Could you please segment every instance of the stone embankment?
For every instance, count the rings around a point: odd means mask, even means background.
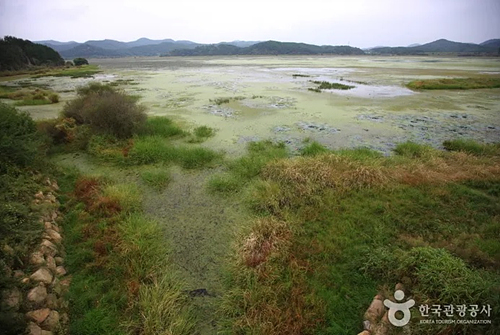
[[[34,195],[34,204],[40,208],[40,224],[43,228],[40,241],[29,256],[29,263],[18,269],[9,269],[12,276],[19,284],[15,287],[3,292],[3,304],[18,313],[24,312],[28,326],[27,335],[54,335],[67,333],[68,317],[68,302],[64,300],[64,294],[68,289],[71,279],[66,270],[64,263],[65,252],[62,243],[63,231],[60,225],[62,218],[59,209],[59,203],[54,195],[59,189],[57,183],[47,178],[44,183],[48,186],[44,191],[40,191]],[[4,249],[10,247],[4,245]]]

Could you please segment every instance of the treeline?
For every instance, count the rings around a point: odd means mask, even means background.
[[[173,50],[162,56],[196,56],[219,55],[315,55],[326,54],[349,55],[361,55],[365,53],[359,48],[347,46],[320,46],[302,43],[271,41],[266,41],[242,48],[227,44],[216,44],[199,46],[193,49],[179,49]]]
[[[0,71],[8,71],[25,69],[31,66],[57,66],[64,65],[64,60],[56,51],[51,48],[41,44],[37,44],[27,40],[25,40],[10,36],[6,36],[0,40]]]

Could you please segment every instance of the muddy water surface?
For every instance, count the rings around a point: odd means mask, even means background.
[[[490,142],[500,140],[500,89],[491,89],[467,91],[437,91],[415,92],[405,88],[404,84],[412,80],[444,77],[499,76],[500,60],[495,58],[379,57],[220,57],[95,59],[90,62],[99,64],[104,73],[90,79],[40,78],[33,81],[48,85],[62,94],[62,104],[21,107],[37,119],[58,115],[65,101],[74,97],[74,88],[93,80],[110,82],[122,79],[133,80],[132,85],[122,85],[125,90],[142,96],[142,102],[148,106],[150,114],[171,116],[189,127],[207,125],[218,130],[217,135],[204,145],[236,155],[240,154],[248,141],[270,138],[287,142],[292,150],[299,148],[305,138],[314,139],[332,148],[364,146],[389,153],[395,142],[410,140],[427,143],[440,147],[442,140],[464,137]],[[318,93],[307,90],[316,86],[311,80],[343,83],[355,87],[348,91],[328,90]],[[219,105],[213,102],[218,98],[237,98]]]

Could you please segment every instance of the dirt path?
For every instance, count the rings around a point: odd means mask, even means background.
[[[173,181],[162,193],[146,193],[144,200],[145,211],[148,215],[162,223],[165,227],[168,242],[172,249],[172,258],[184,281],[184,285],[188,291],[192,291],[192,302],[199,320],[196,330],[200,334],[216,334],[219,328],[216,313],[218,306],[219,300],[223,293],[222,276],[223,269],[236,231],[246,222],[244,210],[233,200],[207,194],[205,187],[206,181],[214,172],[209,170],[197,171],[184,171],[174,168],[172,171]]]

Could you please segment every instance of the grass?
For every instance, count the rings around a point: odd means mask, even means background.
[[[479,77],[475,78],[445,78],[437,79],[417,80],[409,82],[406,86],[411,89],[418,90],[429,90],[450,89],[463,90],[472,89],[495,88],[500,88],[500,78],[490,77]]]
[[[139,174],[143,182],[149,186],[159,191],[165,188],[171,180],[171,177],[167,170],[163,168],[147,168]]]
[[[347,90],[354,88],[356,86],[342,84],[338,83],[332,83],[325,81],[310,81],[313,83],[317,85],[319,85],[315,88],[309,88],[310,91],[319,92],[322,90],[330,89]]]
[[[494,309],[492,316],[493,326],[463,325],[418,325],[418,308],[412,309],[414,323],[411,330],[421,334],[476,332],[495,335],[499,331],[497,302],[500,297],[500,243],[497,238],[500,225],[500,155],[496,152],[488,156],[461,151],[451,152],[441,151],[411,142],[398,145],[395,156],[383,157],[380,153],[366,149],[324,152],[313,142],[310,156],[272,160],[262,166],[243,193],[248,203],[259,215],[248,232],[240,237],[230,277],[229,293],[224,298],[223,310],[230,320],[227,331],[235,333],[294,334],[349,334],[361,332],[364,313],[376,293],[391,297],[395,283],[402,282],[417,304],[490,304]],[[227,181],[215,185],[223,190],[231,183]]]
[[[176,146],[159,136],[146,136],[144,137],[139,137],[134,140],[134,144],[129,153],[129,162],[136,164],[171,163],[178,164],[185,168],[189,169],[200,168],[208,166],[216,160],[220,155],[212,150],[200,147],[192,148],[190,147]]]
[[[186,135],[186,132],[184,131],[171,120],[165,117],[156,116],[147,118],[147,120],[145,125],[142,130],[138,133],[143,136],[152,136],[152,135],[164,137],[166,138],[171,137],[181,137]]]
[[[487,155],[485,156],[500,155],[500,144],[489,144],[479,143],[475,141],[468,139],[458,139],[456,140],[445,141],[443,144],[444,148],[451,151],[459,151],[464,152],[475,155]]]
[[[17,106],[35,105],[39,105],[50,104],[59,102],[59,95],[51,90],[45,89],[33,86],[12,86],[0,85],[0,99],[9,99],[15,101],[14,105]]]
[[[47,76],[62,77],[66,76],[73,78],[88,78],[92,77],[96,74],[102,72],[97,65],[82,65],[84,66],[72,67],[68,67],[53,69],[48,70],[42,73],[33,76],[33,78],[38,78]]]
[[[262,141],[260,142],[253,142],[249,143],[247,148],[248,154],[241,158],[231,161],[227,163],[228,174],[214,175],[208,182],[207,187],[209,191],[227,195],[239,191],[249,182],[260,174],[263,167],[270,162],[277,159],[287,157],[288,153],[284,143],[274,143],[270,141]]]
[[[204,141],[210,137],[213,137],[215,134],[215,129],[205,126],[199,126],[193,130],[193,134],[187,141],[187,142],[192,143],[200,143]]]
[[[63,225],[65,229],[66,263],[72,275],[72,283],[67,297],[70,303],[70,332],[81,334],[157,334],[164,333],[191,334],[193,323],[191,313],[187,303],[187,296],[183,294],[179,279],[171,269],[168,260],[169,251],[164,242],[163,232],[158,223],[144,217],[142,213],[141,196],[135,184],[106,184],[96,178],[80,177],[73,171],[66,172],[60,174],[60,185],[64,194],[62,201],[66,215]]]
[[[317,142],[314,141],[309,143],[300,150],[300,152],[302,156],[313,156],[324,153],[330,151],[325,147]]]

